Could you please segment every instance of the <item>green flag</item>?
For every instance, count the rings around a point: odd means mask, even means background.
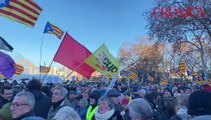
[[[94,68],[97,71],[109,77],[113,77],[116,73],[117,75],[119,71],[119,67],[120,65],[117,59],[110,54],[109,51],[105,45],[103,44],[102,46],[97,49],[94,53],[87,58],[85,62],[90,66]]]

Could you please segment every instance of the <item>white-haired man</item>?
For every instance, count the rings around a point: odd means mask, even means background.
[[[151,120],[152,116],[153,116],[153,112],[151,107],[146,100],[145,100],[141,98],[139,98],[132,100],[128,105],[129,112],[131,119],[132,120]]]
[[[53,120],[54,117],[57,112],[62,108],[66,106],[71,106],[70,103],[66,97],[67,93],[68,93],[66,89],[63,87],[55,87],[52,92],[53,92],[52,95],[52,105],[50,109],[49,110],[47,120]]]
[[[11,108],[12,116],[13,120],[25,120],[33,116],[35,116],[33,112],[33,108],[35,103],[35,99],[32,93],[28,92],[21,92],[17,94],[16,95],[13,100],[11,104]],[[35,118],[37,119],[35,120],[44,120],[44,119],[37,117],[32,117]]]

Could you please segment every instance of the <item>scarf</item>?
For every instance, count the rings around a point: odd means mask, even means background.
[[[63,99],[57,102],[51,104],[53,104],[53,108],[55,109],[61,105],[61,103],[65,100]]]
[[[109,120],[107,119],[112,118],[110,117],[114,114],[115,110],[113,109],[111,110],[110,110],[102,114],[99,113],[98,110],[95,112],[95,119],[98,120]]]

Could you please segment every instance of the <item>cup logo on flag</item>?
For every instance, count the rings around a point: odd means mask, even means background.
[[[107,57],[105,53],[103,51],[99,53],[99,55],[98,53],[96,57],[98,62],[99,62],[99,66],[101,70],[106,70],[113,73],[118,71],[118,68],[113,64],[111,62]]]
[[[104,44],[98,48],[94,53],[87,58],[85,62],[90,66],[96,70],[97,71],[104,75],[109,77],[113,77],[116,73],[117,75],[119,71],[119,65],[120,67],[119,61],[113,56],[112,55]]]

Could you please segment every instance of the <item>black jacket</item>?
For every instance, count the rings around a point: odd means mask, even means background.
[[[115,110],[114,114],[111,116],[112,117],[107,120],[114,120],[112,119],[117,120],[123,120],[123,118],[118,110]]]
[[[48,112],[52,104],[51,103],[51,99],[48,97],[42,94],[42,92],[38,90],[31,90],[33,91],[29,91],[34,95],[35,99],[36,103],[35,101],[34,111],[35,115],[46,119],[48,114]]]
[[[18,118],[12,119],[15,120],[22,120],[24,118],[32,116],[35,116],[33,111],[31,111],[23,115]]]

